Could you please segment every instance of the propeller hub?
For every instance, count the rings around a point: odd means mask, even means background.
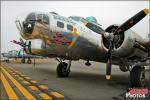
[[[104,36],[107,40],[113,40],[114,36],[114,35],[115,34],[106,32],[105,31]]]

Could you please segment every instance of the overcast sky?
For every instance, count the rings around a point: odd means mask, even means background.
[[[5,1],[1,1],[1,48],[2,52],[6,52],[10,50],[15,50],[21,48],[21,47],[14,44],[9,41],[14,40],[19,40],[20,36],[15,24],[15,20],[17,16],[24,12],[38,11],[47,12],[51,12],[53,11],[61,15],[66,17],[74,15],[79,16],[85,17],[92,16],[96,17],[98,21],[102,26],[104,29],[110,25],[113,24],[121,24],[129,18],[131,17],[138,12],[146,7],[147,8],[149,8],[149,1],[101,1],[53,1]],[[145,18],[132,28],[132,29],[140,35],[144,37],[146,37],[146,33],[149,33],[149,16],[146,16]]]

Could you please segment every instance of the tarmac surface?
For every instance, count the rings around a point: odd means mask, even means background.
[[[42,84],[44,84],[52,90],[57,91],[65,96],[66,99],[71,100],[124,100],[123,97],[128,88],[130,88],[129,77],[129,72],[121,72],[118,66],[112,66],[112,79],[108,82],[105,78],[105,64],[96,62],[90,62],[93,64],[90,66],[85,66],[84,63],[86,62],[79,60],[81,61],[73,61],[72,64],[71,68],[71,72],[68,78],[58,78],[56,72],[56,68],[59,63],[56,60],[52,59],[46,59],[45,61],[41,62],[36,62],[35,66],[31,64],[10,63],[6,65],[9,66],[15,70],[24,74],[30,77],[38,82]],[[150,87],[150,72],[148,67],[147,66],[146,75],[147,83],[147,87]],[[4,89],[3,86],[2,88],[1,86],[1,93]],[[2,95],[4,96],[7,94],[3,93]]]

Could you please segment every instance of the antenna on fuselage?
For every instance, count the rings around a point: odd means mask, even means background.
[[[50,12],[51,14],[60,15],[58,13],[54,12]]]

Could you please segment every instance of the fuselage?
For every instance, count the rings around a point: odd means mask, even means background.
[[[59,57],[65,59],[77,60],[81,59],[95,61],[102,62],[106,62],[107,56],[107,52],[108,48],[105,48],[102,34],[104,31],[99,25],[98,23],[88,21],[81,17],[74,16],[66,17],[61,16],[55,13],[37,13],[33,12],[35,13],[29,13],[24,22],[20,22],[19,20],[16,20],[17,26],[20,31],[21,35],[26,39],[40,39],[49,46],[45,48],[47,52],[49,53],[45,52],[49,57]],[[145,52],[141,50],[138,49],[140,48],[134,48],[135,41],[136,39],[136,35],[137,34],[130,30],[126,31],[125,35],[123,38],[122,42],[118,48],[115,50],[118,51],[113,53],[117,55],[112,57],[115,64],[119,64],[120,63],[120,59],[127,56],[129,58],[130,56],[133,57],[138,54],[141,58],[139,59],[142,59],[147,57],[147,52]],[[87,25],[86,26],[87,23],[91,23]]]
[[[103,52],[102,43],[102,37],[100,33],[97,33],[91,30],[87,27],[85,26],[85,22],[83,18],[74,16],[68,18],[55,14],[50,13],[46,13],[44,14],[36,14],[37,18],[40,18],[40,16],[44,16],[42,17],[41,18],[41,22],[36,22],[33,29],[32,34],[32,36],[29,32],[29,37],[26,38],[23,34],[23,37],[27,39],[38,38],[42,39],[45,42],[49,45],[48,50],[49,50],[49,54],[54,56],[61,57],[63,58],[76,60],[81,59],[97,61],[101,61],[101,60],[105,61],[106,55],[106,54],[107,53]],[[28,15],[26,19],[28,22],[31,15]],[[34,17],[33,20],[35,20]]]

